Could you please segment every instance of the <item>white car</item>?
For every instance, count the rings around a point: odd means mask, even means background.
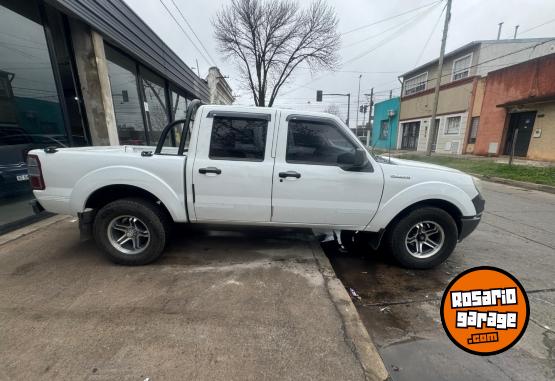
[[[429,268],[442,262],[451,254],[458,242],[472,232],[479,223],[484,206],[476,181],[471,176],[450,168],[396,159],[389,160],[371,155],[342,121],[331,114],[266,108],[208,105],[193,101],[189,107],[186,120],[174,121],[164,129],[157,147],[123,146],[69,148],[34,150],[28,156],[29,176],[37,201],[37,208],[56,213],[79,216],[82,231],[92,231],[97,244],[114,262],[127,265],[140,265],[152,262],[162,256],[172,222],[278,226],[340,230],[344,245],[367,241],[373,249],[383,244],[401,265],[412,268]]]

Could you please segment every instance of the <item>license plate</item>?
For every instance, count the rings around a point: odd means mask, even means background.
[[[29,175],[25,174],[26,175],[20,175],[16,176],[17,181],[28,181],[29,179]]]

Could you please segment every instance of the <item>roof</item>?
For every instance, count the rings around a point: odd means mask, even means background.
[[[479,40],[473,41],[462,46],[444,55],[444,59],[457,55],[468,50],[470,50],[482,44],[514,43],[541,42],[551,40],[554,38],[550,37],[548,38],[540,38],[518,39],[511,39],[489,40]],[[423,70],[423,69],[432,65],[439,62],[439,57],[435,59],[408,71],[400,76],[405,78],[418,72]]]
[[[209,93],[207,83],[195,74],[179,57],[123,0],[47,0],[48,3],[68,14],[80,20],[101,34],[110,43],[118,47],[159,74],[173,82],[184,90],[205,101],[209,100]]]

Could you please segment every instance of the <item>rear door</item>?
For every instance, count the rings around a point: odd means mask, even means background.
[[[270,222],[272,179],[274,160],[271,154],[272,139],[274,130],[275,112],[266,110],[259,112],[218,111],[213,109],[206,114],[201,122],[193,168],[194,206],[197,221],[202,222],[218,221],[229,222]]]
[[[353,155],[356,148],[362,148],[356,141],[354,136],[334,119],[299,116],[287,116],[280,121],[274,174],[272,199],[273,209],[272,222],[289,223],[310,226],[324,225],[357,230],[365,227],[373,217],[378,207],[383,188],[383,178],[380,166],[369,163],[365,168],[353,170],[339,164],[343,155]]]

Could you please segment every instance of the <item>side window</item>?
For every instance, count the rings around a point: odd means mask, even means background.
[[[233,117],[218,117],[214,117],[209,152],[209,158],[216,160],[234,160],[257,161],[263,161],[265,152],[268,122],[267,120]]]
[[[351,155],[355,154],[356,146],[335,125],[321,122],[301,121],[290,121],[288,127],[287,145],[286,154],[286,161],[290,163],[298,163],[318,165],[338,165],[338,158],[342,155],[346,154]]]

